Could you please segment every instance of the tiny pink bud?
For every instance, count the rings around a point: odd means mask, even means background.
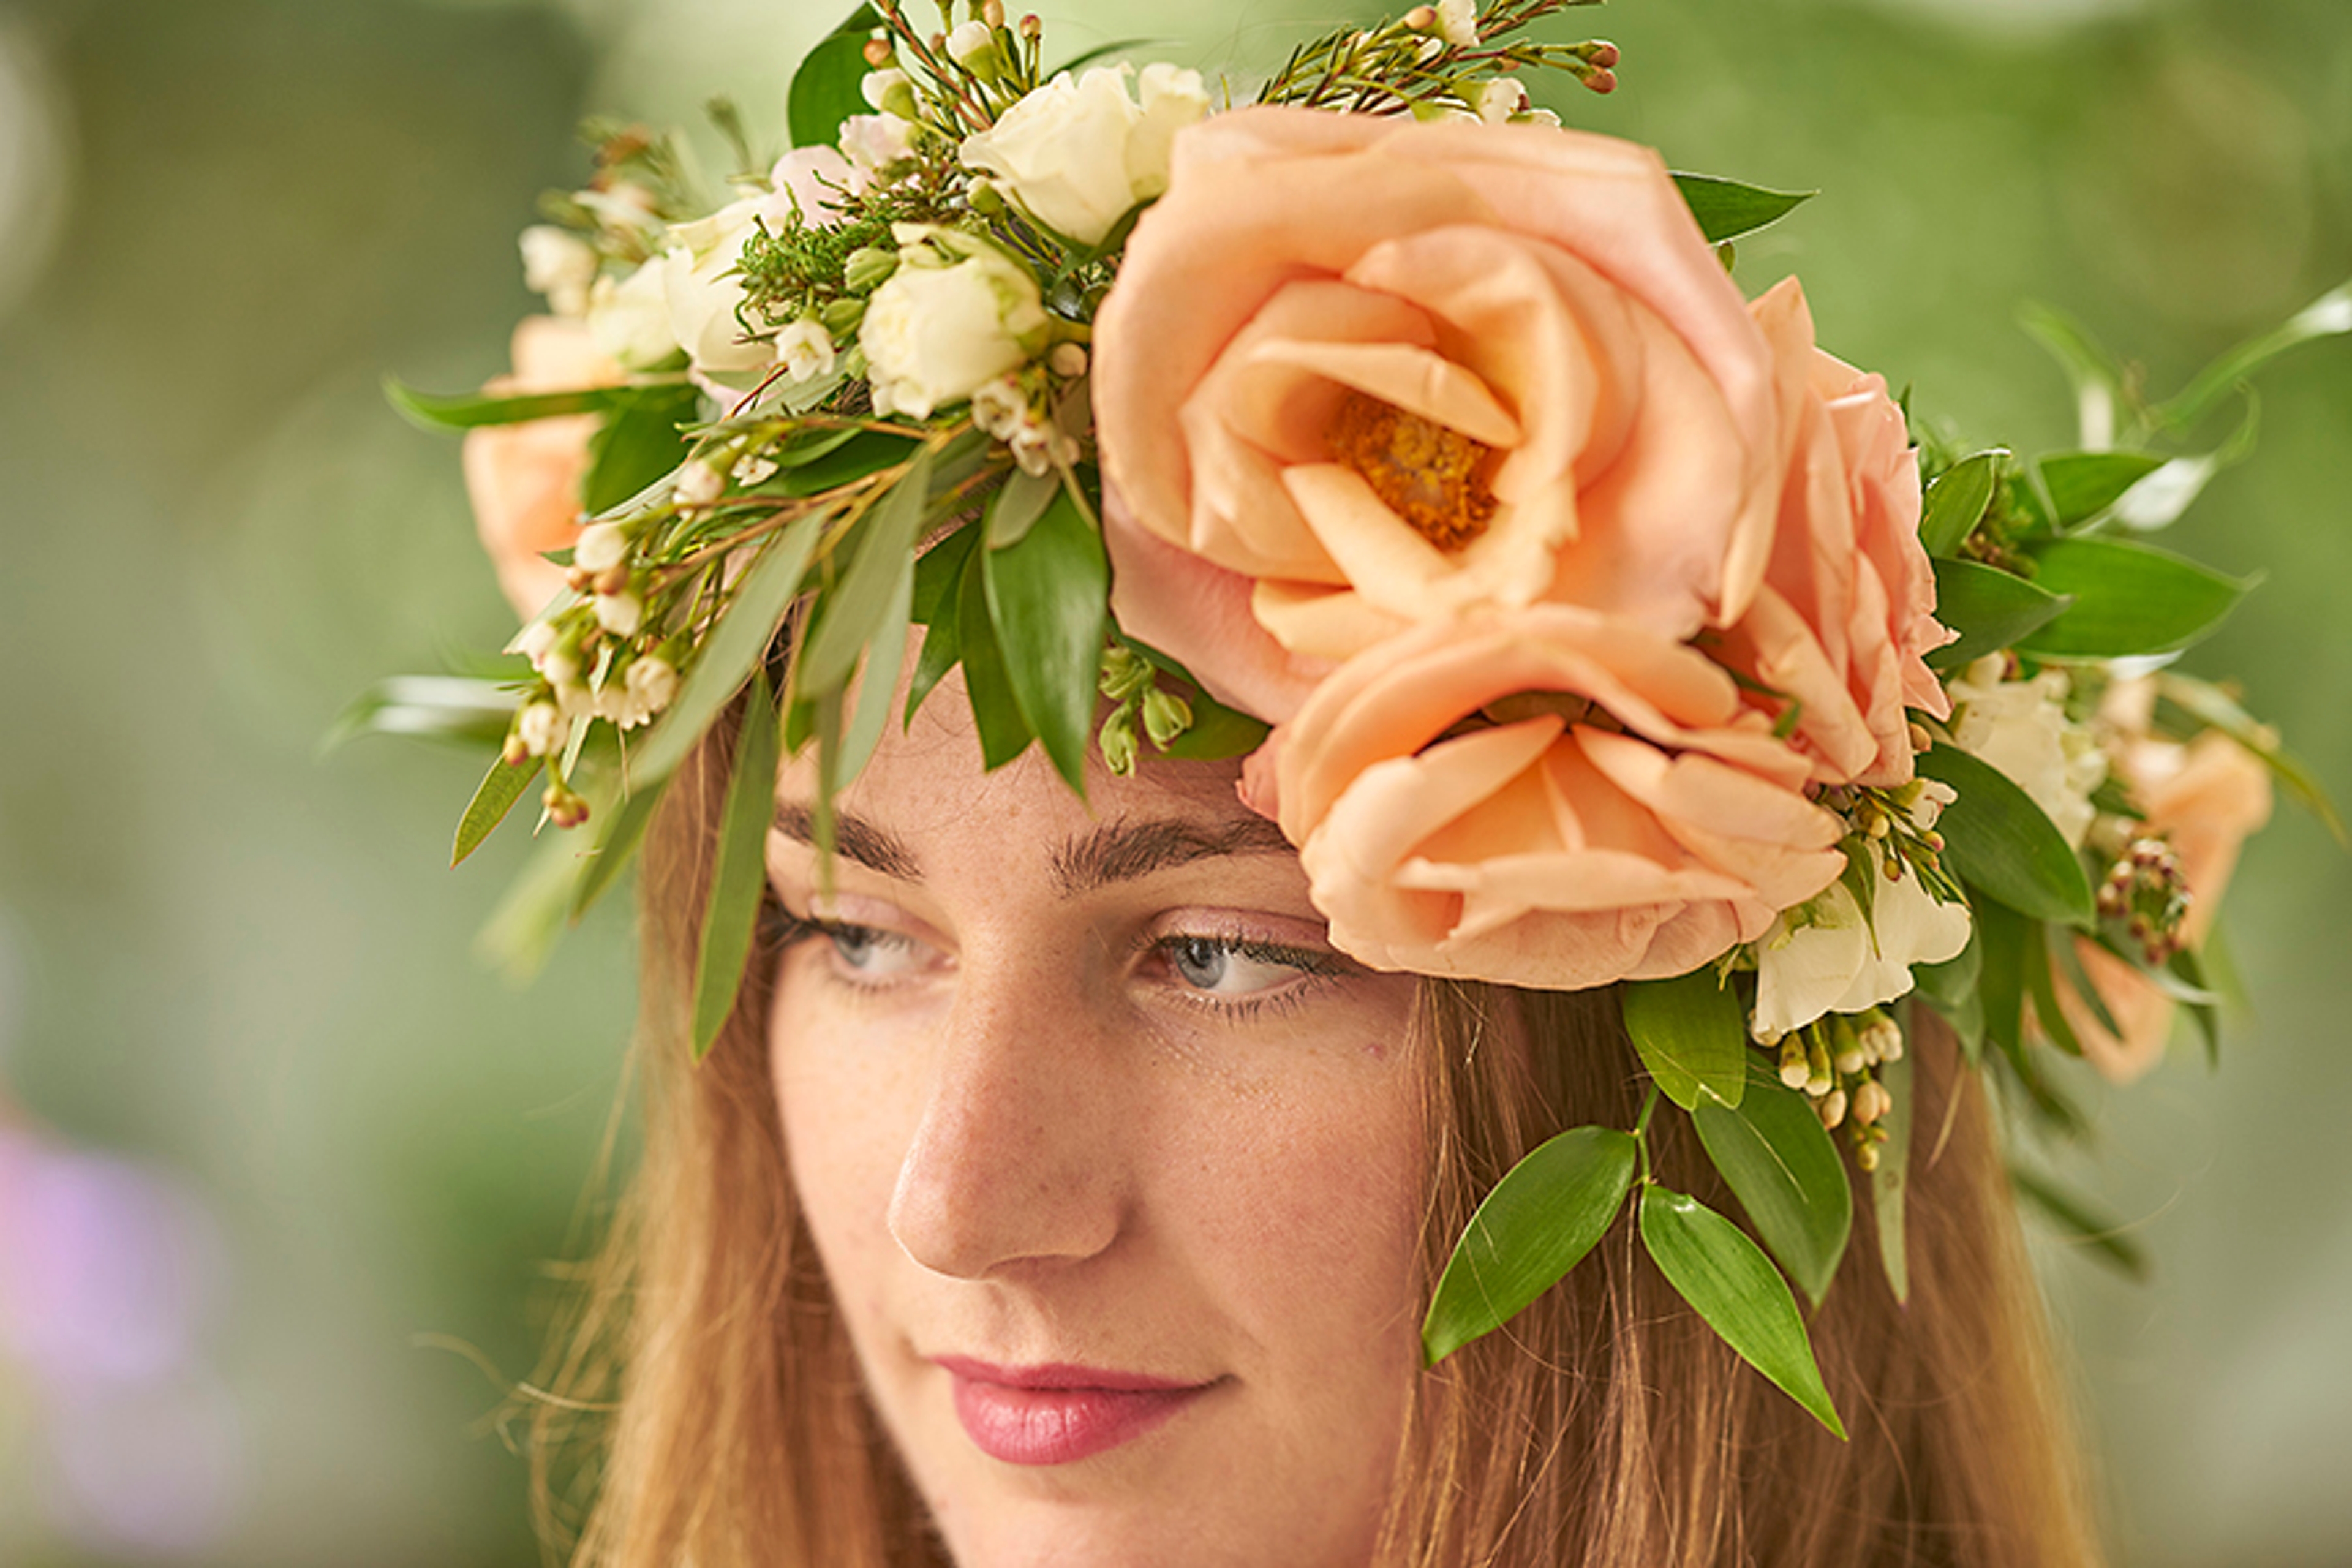
[[[1595,93],[1604,95],[1613,92],[1617,85],[1617,79],[1612,70],[1601,68],[1594,71],[1584,79],[1583,85]]]

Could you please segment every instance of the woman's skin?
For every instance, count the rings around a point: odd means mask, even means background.
[[[960,1565],[1361,1564],[1371,1552],[1417,1358],[1416,1252],[1424,1157],[1407,1028],[1416,982],[1362,970],[1329,949],[1294,851],[1234,798],[1235,765],[1147,761],[1134,779],[1093,775],[1082,803],[1035,754],[984,776],[963,697],[951,682],[928,700],[908,733],[893,732],[844,797],[830,892],[812,847],[807,771],[786,767],[768,858],[775,893],[791,920],[772,1014],[772,1058],[793,1177],[872,1398]]]

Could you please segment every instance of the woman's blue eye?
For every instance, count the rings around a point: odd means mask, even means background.
[[[918,959],[917,944],[905,935],[852,924],[826,924],[821,928],[843,966],[866,977],[894,974],[912,967]]]
[[[1201,993],[1225,997],[1249,996],[1277,989],[1307,973],[1323,972],[1312,955],[1230,938],[1195,935],[1169,938],[1161,943],[1170,968],[1183,984]]]

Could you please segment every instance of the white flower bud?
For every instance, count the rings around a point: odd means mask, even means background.
[[[775,342],[776,353],[789,378],[795,383],[807,383],[833,374],[836,361],[835,342],[821,322],[805,317],[791,323],[779,333]]]
[[[1847,1113],[1848,1097],[1845,1090],[1838,1089],[1832,1090],[1817,1103],[1816,1109],[1824,1128],[1832,1131],[1843,1122]]]
[[[528,755],[544,756],[560,752],[569,740],[571,720],[557,705],[546,701],[532,701],[522,708],[516,720],[516,731]]]
[[[1853,1100],[1853,1114],[1858,1122],[1868,1125],[1875,1122],[1892,1108],[1892,1094],[1876,1079],[1866,1079],[1856,1089]]]
[[[1514,79],[1504,77],[1489,80],[1480,89],[1475,106],[1480,120],[1492,123],[1506,122],[1514,115],[1527,110],[1528,100],[1525,87]]]
[[[725,479],[713,466],[698,458],[681,466],[673,487],[673,498],[679,506],[692,509],[707,508],[716,502],[724,491]]]
[[[569,230],[549,225],[535,225],[522,231],[519,242],[527,287],[546,297],[554,314],[568,318],[584,315],[599,268],[598,255],[589,244]]]
[[[678,672],[667,659],[656,655],[637,659],[628,666],[625,677],[626,689],[647,718],[664,710],[675,698],[679,685]]]
[[[592,523],[582,531],[572,553],[574,564],[592,574],[601,573],[621,563],[626,558],[627,542],[620,525],[609,522]]]
[[[974,18],[958,26],[948,35],[947,50],[953,58],[969,68],[978,69],[977,60],[992,53],[995,46],[992,30],[982,21]]]
[[[1086,374],[1089,363],[1087,350],[1080,343],[1066,342],[1055,346],[1048,356],[1048,367],[1055,374],[1074,379]]]
[[[597,621],[604,629],[615,637],[625,637],[634,636],[641,625],[643,615],[643,604],[636,595],[625,591],[618,594],[597,595],[593,602]]]
[[[971,410],[976,426],[993,439],[1007,439],[1029,420],[1031,412],[1028,397],[1015,376],[1007,375],[979,386],[971,396]]]
[[[541,620],[525,626],[513,641],[512,649],[526,658],[535,668],[540,668],[557,642],[559,634],[554,626],[547,621]]]
[[[910,116],[913,110],[913,92],[911,81],[905,72],[895,68],[887,68],[868,71],[861,79],[861,91],[866,104],[877,112],[901,117]]]
[[[1435,21],[1439,35],[1447,45],[1459,48],[1474,48],[1479,42],[1475,0],[1437,0],[1435,6]]]

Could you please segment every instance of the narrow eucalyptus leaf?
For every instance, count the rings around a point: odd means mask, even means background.
[[[1623,1203],[1636,1166],[1636,1144],[1629,1133],[1590,1125],[1559,1134],[1523,1157],[1485,1198],[1459,1241],[1433,1294],[1422,1331],[1425,1362],[1432,1365],[1509,1321],[1571,1269],[1605,1234]]]
[[[1983,516],[1994,494],[2000,464],[2010,455],[2005,448],[1990,448],[1971,455],[1945,472],[1927,489],[1924,500],[1920,537],[1930,556],[1943,559],[1955,553]]]
[[[380,680],[347,705],[318,744],[321,756],[362,734],[375,733],[453,740],[469,743],[502,743],[516,710],[518,697],[509,682],[449,676],[407,676]]]
[[[2011,646],[2065,612],[2073,601],[2053,594],[2025,579],[1995,567],[1966,560],[1938,557],[1931,562],[1937,584],[1936,618],[1960,634],[1957,640],[1927,654],[1926,662],[1937,670],[1956,669],[1977,658]]]
[[[800,695],[812,696],[841,689],[875,637],[884,617],[903,590],[910,595],[915,548],[924,517],[929,459],[918,458],[907,474],[870,509],[857,525],[847,566],[833,588],[824,595],[824,605],[799,655],[793,679]]]
[[[672,706],[653,726],[632,764],[633,782],[639,789],[667,778],[762,658],[798,588],[826,515],[812,513],[772,538],[738,585],[731,601],[685,675]]]
[[[1738,999],[1710,966],[1671,980],[1630,982],[1619,988],[1624,1025],[1644,1065],[1667,1098],[1688,1110],[1707,1098],[1729,1108],[1739,1105],[1746,1090],[1747,1031]]]
[[[1017,543],[1000,549],[992,542],[980,552],[992,624],[1021,713],[1063,778],[1080,793],[1096,708],[1097,675],[1108,635],[1108,568],[1100,535],[1066,487],[1058,490]]]
[[[1842,1441],[1847,1436],[1822,1382],[1792,1294],[1763,1252],[1728,1220],[1685,1194],[1651,1184],[1640,1198],[1640,1228],[1645,1248],[1669,1283],[1739,1355],[1795,1400]]]
[[[1870,1176],[1881,1266],[1895,1300],[1907,1303],[1906,1197],[1913,1123],[1913,1057],[1907,1051],[1901,1058],[1879,1064],[1876,1076],[1890,1096],[1890,1107],[1876,1124],[1885,1135],[1877,1151],[1877,1164]]]
[[[733,1009],[752,944],[766,877],[765,847],[773,815],[780,746],[778,707],[763,668],[754,675],[745,700],[743,721],[720,820],[718,853],[703,921],[694,988],[693,1054],[698,1060],[707,1054]]]
[[[453,868],[466,860],[506,816],[544,767],[543,759],[533,757],[520,764],[509,764],[501,757],[494,761],[462,816],[455,839],[451,864]]]
[[[2185,429],[2197,424],[2252,374],[2286,352],[2306,342],[2352,331],[2352,282],[2347,282],[2323,295],[2280,327],[2241,344],[2220,356],[2196,376],[2187,389],[2156,411],[2166,423]]]
[[[881,19],[871,5],[862,4],[844,23],[809,51],[792,79],[787,94],[787,119],[792,143],[798,148],[830,146],[837,142],[842,122],[851,116],[869,111],[862,92],[862,80],[869,68],[864,58],[864,46]]]
[[[984,769],[992,771],[1013,761],[1026,749],[1033,736],[1013,690],[992,622],[985,579],[987,549],[974,550],[966,565],[958,610],[958,644],[967,695],[982,746]]]
[[[2205,1046],[2209,1068],[2220,1066],[2221,1035],[2218,994],[2206,984],[2202,959],[2197,951],[2185,947],[2177,952],[2164,969],[2151,973],[2150,978],[2172,998],[2186,1008]]]
[[[1737,1109],[1703,1101],[1690,1114],[1702,1142],[1774,1258],[1817,1306],[1832,1280],[1850,1236],[1853,1194],[1843,1161],[1808,1097],[1760,1073],[1751,1077]]]
[[[856,704],[844,733],[838,775],[844,784],[858,777],[880,740],[896,700],[898,676],[904,665],[909,633],[914,572],[911,559],[901,572],[892,597],[868,647],[858,681]]]
[[[399,413],[422,428],[443,430],[507,425],[572,415],[604,412],[631,394],[625,387],[600,387],[520,395],[444,395],[424,394],[389,376],[383,385],[387,399]]]
[[[2039,460],[2040,476],[2053,510],[2054,521],[2060,528],[2072,527],[2095,518],[2116,504],[2132,487],[2164,465],[2162,458],[2142,452],[2102,451],[2047,455]]]
[[[2076,853],[2037,804],[2004,774],[1970,753],[1949,745],[1937,745],[1916,759],[1919,773],[1949,785],[1958,797],[1945,808],[1937,826],[1947,843],[1942,858],[1955,871],[2015,910],[2063,924],[2087,928],[2095,918],[2092,890]]]
[[[1708,243],[1719,244],[1765,227],[1811,197],[1816,192],[1781,192],[1706,174],[1675,173],[1672,177]]]
[[[2074,602],[2064,615],[2020,642],[2021,649],[2055,658],[2111,658],[2177,652],[2213,631],[2253,585],[2149,545],[2104,537],[2058,540],[2036,551],[2036,584],[2047,591],[2071,596]]]
[[[2063,981],[2098,1026],[2109,1036],[2120,1040],[2124,1031],[2112,1014],[2105,1000],[2090,977],[2077,945],[2090,939],[2059,928],[2050,932],[2050,953],[2054,980]]]
[[[2051,929],[2045,924],[2031,926],[2023,953],[2023,975],[2027,998],[2032,1005],[2033,1023],[2040,1035],[2057,1049],[2069,1056],[2081,1058],[2084,1050],[2069,1019],[2058,1001],[2052,955]]]
[[[984,531],[978,523],[966,525],[937,544],[918,563],[914,587],[913,617],[927,628],[909,685],[901,727],[910,726],[916,711],[941,679],[961,661],[961,614],[962,582]]]
[[[1052,472],[1037,476],[1015,469],[992,500],[987,510],[987,542],[991,548],[1003,549],[1018,544],[1063,489],[1059,475]]]
[[[909,461],[920,445],[917,438],[863,429],[843,443],[799,467],[788,469],[768,486],[789,497],[806,498],[850,485],[888,467]]]
[[[2144,1280],[2149,1272],[2146,1254],[2116,1220],[2097,1213],[2088,1202],[2045,1177],[2014,1165],[2010,1172],[2012,1187],[2026,1203],[2069,1237],[2092,1249],[2094,1255],[2135,1280]]]

